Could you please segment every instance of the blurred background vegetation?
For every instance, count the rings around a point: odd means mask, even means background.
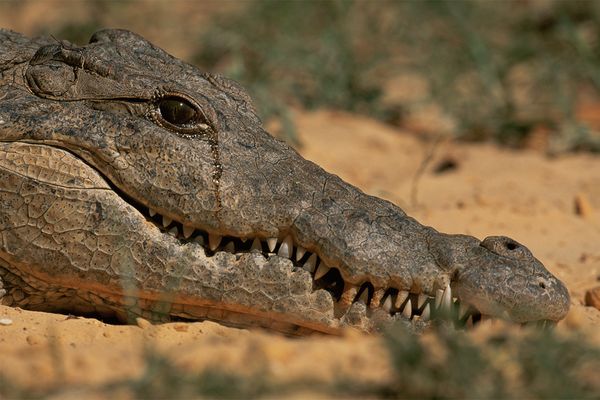
[[[371,0],[284,1],[278,0],[229,1],[70,1],[50,0],[41,2],[4,0],[0,5],[2,25],[19,29],[19,16],[26,34],[49,34],[83,44],[95,30],[104,27],[123,27],[135,30],[169,51],[201,67],[236,79],[249,90],[264,120],[275,121],[274,130],[292,142],[296,140],[291,110],[324,107],[368,115],[426,138],[449,136],[472,141],[491,141],[514,147],[526,147],[552,153],[577,150],[600,152],[600,2],[592,0],[425,1]],[[69,7],[68,18],[56,9]]]
[[[241,13],[224,15],[202,35],[202,46],[193,58],[193,62],[233,77],[249,87],[265,116],[286,119],[286,106],[291,104],[305,108],[329,107],[363,114],[428,135],[451,134],[464,140],[491,140],[512,146],[533,145],[556,151],[584,149],[600,151],[600,138],[592,130],[596,127],[578,113],[583,105],[596,104],[600,80],[600,46],[598,39],[600,24],[600,3],[596,1],[384,1],[352,1],[348,0],[309,2],[265,0],[254,3]]]

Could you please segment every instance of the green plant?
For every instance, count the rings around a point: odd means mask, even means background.
[[[586,88],[600,97],[600,43],[596,38],[600,32],[600,2],[559,0],[540,4],[517,1],[495,2],[467,1],[386,1],[336,0],[311,2],[259,0],[250,3],[241,12],[223,14],[203,35],[194,61],[208,69],[216,69],[248,86],[264,117],[283,120],[288,136],[293,134],[286,107],[299,105],[306,108],[327,107],[361,113],[386,121],[402,121],[402,115],[423,104],[387,104],[384,97],[389,79],[409,72],[419,74],[429,82],[429,97],[423,101],[439,105],[455,122],[457,137],[468,140],[493,140],[508,145],[520,145],[539,126],[547,127],[553,132],[557,150],[600,150],[600,140],[575,114],[579,92]]]

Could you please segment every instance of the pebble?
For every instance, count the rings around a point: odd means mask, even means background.
[[[189,325],[185,324],[174,324],[173,327],[174,330],[180,332],[187,332],[188,330]]]
[[[1,319],[0,320],[0,325],[5,326],[7,326],[12,325],[13,321],[11,319],[7,318],[3,318]]]
[[[138,317],[137,316],[136,321],[137,326],[143,329],[147,329],[151,327],[152,327],[152,323],[145,319],[141,317]]]
[[[45,342],[45,340],[42,336],[35,334],[33,334],[26,337],[26,341],[29,345],[34,346],[39,345]]]
[[[597,288],[590,289],[586,292],[584,300],[585,301],[585,305],[588,306],[593,307],[599,310],[600,310],[600,287],[595,287]]]
[[[589,218],[593,212],[592,207],[587,197],[583,193],[579,193],[575,195],[574,202],[574,208],[575,214],[583,218]]]

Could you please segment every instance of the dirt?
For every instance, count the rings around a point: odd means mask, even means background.
[[[436,144],[420,142],[414,135],[399,131],[369,119],[341,113],[321,111],[312,113],[296,112],[296,118],[304,156],[359,187],[366,192],[392,201],[423,223],[445,232],[470,234],[480,238],[497,234],[508,235],[527,245],[540,260],[567,285],[573,298],[570,315],[558,325],[558,330],[579,329],[600,346],[600,310],[583,306],[586,291],[600,285],[600,158],[585,154],[574,154],[550,159],[536,152],[507,150],[488,145],[473,145],[442,141]],[[257,373],[276,382],[290,382],[301,379],[327,383],[338,377],[368,383],[380,383],[392,378],[391,362],[380,337],[348,331],[343,337],[313,337],[302,339],[291,339],[261,331],[227,328],[211,322],[175,323],[154,326],[141,319],[137,326],[107,325],[97,320],[21,310],[2,306],[0,312],[0,371],[9,381],[26,387],[49,388],[59,385],[100,384],[116,380],[140,376],[144,370],[144,354],[149,347],[167,356],[174,364],[188,371],[197,372],[218,368],[223,371],[250,376]]]

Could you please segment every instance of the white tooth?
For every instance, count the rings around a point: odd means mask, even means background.
[[[408,291],[399,291],[396,300],[395,305],[396,309],[400,309],[400,308],[408,296],[409,295]]]
[[[412,315],[412,309],[411,300],[409,299],[406,304],[402,312],[402,315],[406,318],[410,319]]]
[[[444,292],[442,289],[438,289],[436,290],[435,303],[435,308],[438,309],[439,309],[442,302]]]
[[[421,315],[421,319],[424,321],[428,321],[430,318],[430,303],[427,303]]]
[[[450,311],[451,309],[452,302],[451,291],[450,285],[448,284],[445,289],[443,295],[442,304],[442,308],[446,311]]]
[[[382,305],[382,307],[385,311],[389,313],[391,311],[392,303],[392,297],[391,295],[387,295]]]
[[[149,208],[149,215],[152,217],[156,215],[157,214],[156,210],[155,210],[151,208]]]
[[[231,253],[235,253],[235,246],[233,241],[231,241],[225,245],[223,249],[225,251]]]
[[[252,243],[251,250],[251,252],[257,251],[258,252],[262,252],[262,245],[261,241],[257,238],[255,238]]]
[[[469,305],[461,302],[460,304],[459,302],[459,307],[458,318],[462,320],[466,315],[469,310]]]
[[[268,247],[270,252],[273,252],[277,244],[277,238],[269,238],[265,241],[267,241]]]
[[[279,249],[277,254],[281,257],[283,257],[290,258],[293,252],[293,243],[292,238],[289,234],[283,241]]]
[[[318,259],[316,253],[313,253],[304,264],[303,267],[307,271],[312,273],[315,269]]]
[[[538,328],[544,329],[546,326],[546,322],[545,320],[541,320],[536,322],[538,323],[536,324]]]
[[[330,268],[323,263],[320,263],[317,268],[315,272],[314,280],[317,280],[324,276],[330,269]]]
[[[178,233],[178,230],[176,226],[175,226],[169,230],[168,233],[170,235],[174,237],[177,237]]]
[[[366,305],[368,304],[369,292],[368,288],[365,288],[361,293],[359,299],[356,301],[361,301]]]
[[[210,234],[209,232],[208,242],[209,240],[209,247],[211,251],[214,251],[218,247],[221,242],[222,238],[222,236],[215,234]]]
[[[183,225],[183,235],[185,239],[188,239],[194,232],[194,228],[190,226],[186,225]]]
[[[163,227],[166,227],[170,225],[172,221],[172,219],[168,217],[164,216],[163,217]]]
[[[422,293],[418,295],[418,300],[417,309],[420,309],[428,298],[429,296],[426,294],[424,293]]]
[[[249,238],[240,238],[240,239],[242,243],[246,243],[248,239]]]
[[[295,257],[296,261],[299,261],[303,256],[306,252],[306,251],[307,250],[300,246],[298,246],[296,251],[296,255]]]

